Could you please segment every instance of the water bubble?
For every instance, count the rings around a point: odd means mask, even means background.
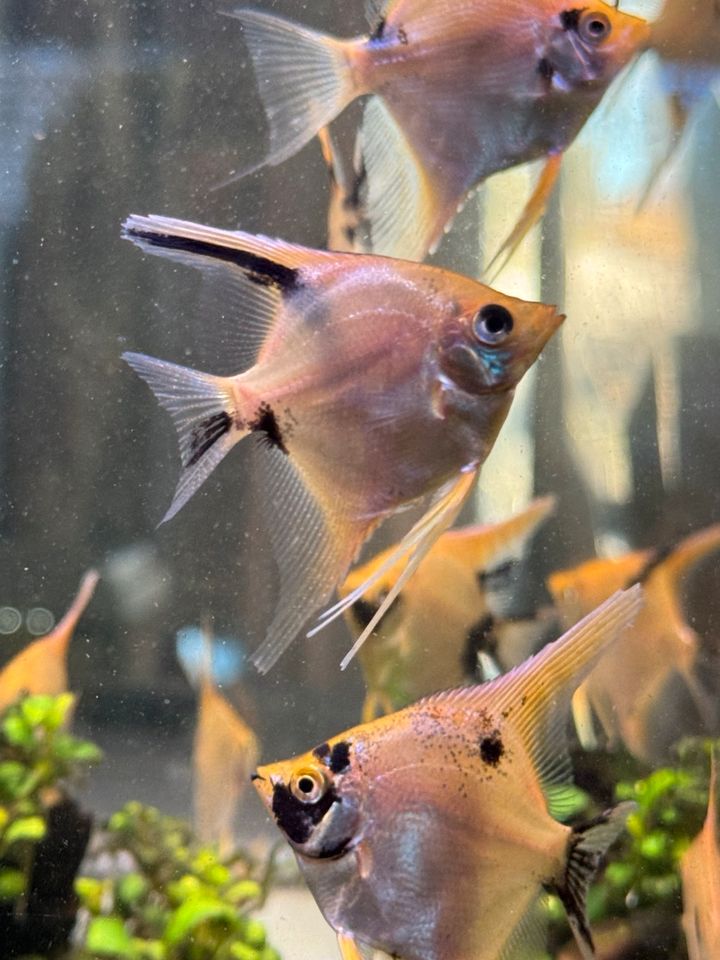
[[[4,606],[0,608],[0,634],[7,635],[14,633],[18,630],[22,622],[22,617],[19,611],[12,607]]]
[[[55,621],[53,614],[48,609],[37,607],[28,611],[26,618],[26,626],[29,632],[36,636],[44,635],[50,631],[54,625]]]

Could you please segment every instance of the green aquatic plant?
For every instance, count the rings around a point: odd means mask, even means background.
[[[26,894],[31,876],[36,846],[47,837],[52,809],[67,800],[66,786],[82,774],[90,764],[98,763],[102,756],[101,751],[92,743],[75,738],[65,728],[75,702],[74,695],[67,693],[57,696],[34,695],[23,697],[0,714],[0,900],[15,900]]]
[[[271,873],[270,864],[260,869],[241,853],[222,859],[213,845],[198,845],[187,822],[167,816],[156,809],[132,802],[111,817],[101,840],[101,849],[125,864],[125,869],[110,876],[79,877],[75,887],[89,917],[79,958],[110,958],[114,960],[280,960],[276,951],[267,944],[265,926],[249,914],[264,901]]]
[[[80,810],[69,794],[69,786],[92,764],[101,759],[101,752],[94,744],[75,738],[66,728],[76,699],[70,693],[56,695],[27,695],[13,702],[0,713],[0,941],[3,959],[18,957],[55,955],[67,947],[76,916],[77,904],[73,883],[87,846],[91,829],[91,818]]]
[[[91,862],[97,869],[78,875],[90,836],[91,822],[70,797],[67,788],[103,755],[93,743],[76,738],[66,730],[76,700],[71,693],[55,696],[35,695],[22,697],[0,714],[0,942],[3,960],[14,957],[41,959],[50,956],[82,960],[280,960],[276,951],[267,944],[265,927],[251,913],[264,902],[272,876],[272,858],[259,865],[240,852],[222,858],[215,846],[199,844],[188,823],[137,803],[129,803],[94,834]],[[74,926],[74,947],[69,945]]]
[[[609,855],[608,866],[591,889],[588,899],[588,913],[594,929],[618,929],[622,923],[628,942],[639,942],[648,929],[663,924],[665,938],[679,937],[682,898],[680,863],[683,855],[702,827],[708,803],[711,752],[720,742],[699,738],[689,738],[680,742],[676,748],[677,764],[656,769],[644,776],[619,781],[615,788],[615,800],[635,802],[636,808],[627,819],[627,828]],[[562,905],[556,897],[549,897],[547,907],[555,944],[563,942],[567,933]],[[576,810],[582,817],[593,816],[592,799],[588,796],[585,810]]]

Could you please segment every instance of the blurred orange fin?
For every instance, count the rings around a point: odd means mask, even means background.
[[[547,517],[555,511],[556,501],[551,495],[533,501],[525,510],[504,521],[462,528],[448,533],[444,541],[452,548],[452,552],[466,565],[477,571],[487,570],[523,553],[528,541]]]
[[[16,655],[0,672],[0,709],[4,709],[23,693],[57,695],[65,692],[68,686],[67,667],[67,651],[76,626],[92,597],[99,578],[97,571],[91,569],[84,576],[77,594],[66,614],[49,634],[31,643]]]
[[[370,578],[324,613],[319,623],[308,635],[312,635],[339,616],[367,591],[370,586],[401,558],[408,557],[405,567],[363,632],[341,662],[341,669],[345,669],[365,641],[369,636],[440,535],[450,527],[457,517],[475,482],[478,470],[471,470],[461,474],[415,525],[382,565],[378,567]]]
[[[513,229],[485,269],[484,274],[489,284],[493,283],[512,257],[521,243],[532,228],[544,215],[551,195],[559,176],[563,157],[563,153],[553,153],[547,159],[532,194]]]
[[[341,960],[364,960],[363,954],[359,948],[355,939],[350,935],[342,933],[338,933],[337,937]]]
[[[665,573],[674,585],[697,564],[707,556],[720,549],[720,522],[697,532],[682,540],[669,554],[662,564]]]
[[[646,205],[666,172],[670,167],[673,159],[682,143],[689,116],[689,111],[678,94],[673,94],[668,97],[668,101],[671,129],[668,145],[659,159],[654,165],[636,207],[636,212],[640,212]]]
[[[233,848],[233,821],[243,794],[259,756],[258,742],[253,732],[227,700],[216,689],[212,680],[206,676],[201,685],[193,750],[193,804],[195,828],[202,842],[217,843],[223,854]]]

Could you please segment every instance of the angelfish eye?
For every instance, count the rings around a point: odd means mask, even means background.
[[[513,317],[509,310],[500,304],[487,304],[480,309],[473,320],[473,330],[476,336],[481,342],[492,345],[502,342],[511,332],[514,324]]]
[[[612,28],[609,18],[604,13],[598,12],[587,12],[581,17],[578,28],[578,31],[582,39],[590,43],[597,44],[607,39],[611,32]]]
[[[324,795],[326,788],[326,781],[325,777],[321,771],[312,768],[308,768],[300,771],[292,777],[290,788],[294,796],[303,803],[314,803]]]

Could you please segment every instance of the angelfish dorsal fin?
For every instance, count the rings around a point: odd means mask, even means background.
[[[565,747],[565,731],[572,695],[600,658],[633,621],[643,602],[642,588],[638,585],[627,590],[618,592],[555,641],[547,645],[536,655],[498,680],[473,690],[480,701],[491,697],[494,709],[511,717],[527,748],[544,788],[570,781],[569,759]]]

